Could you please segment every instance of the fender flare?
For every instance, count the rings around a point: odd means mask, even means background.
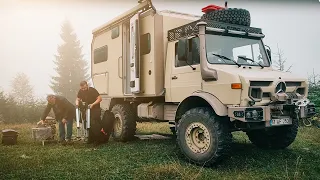
[[[227,106],[222,103],[217,97],[209,93],[201,91],[196,91],[198,92],[194,92],[191,96],[189,96],[186,98],[181,102],[180,102],[176,111],[176,118],[178,117],[181,110],[184,104],[193,97],[197,97],[202,99],[208,103],[212,108],[217,115],[220,116],[226,116],[228,115],[228,111]]]

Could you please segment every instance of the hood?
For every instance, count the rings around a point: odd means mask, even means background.
[[[242,66],[239,68],[235,66],[228,66],[230,67],[225,66],[225,67],[219,70],[224,71],[228,73],[235,74],[239,75],[240,79],[241,79],[247,82],[252,81],[280,81],[278,80],[287,81],[307,81],[307,79],[303,77],[295,75],[295,74],[288,72],[284,72],[277,70],[275,70],[269,67],[266,67],[262,69],[258,66],[259,67],[246,66]]]

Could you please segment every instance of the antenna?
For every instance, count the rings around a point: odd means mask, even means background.
[[[229,8],[227,6],[227,1],[225,1],[225,8]]]

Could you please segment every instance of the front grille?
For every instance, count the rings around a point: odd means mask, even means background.
[[[252,89],[251,94],[252,97],[257,99],[261,97],[259,97],[260,95],[260,91],[259,90],[261,89]]]
[[[266,87],[271,85],[272,81],[250,81],[250,86],[253,86]]]
[[[279,82],[276,87],[275,90],[276,94],[278,92],[286,92],[286,84],[282,82]]]
[[[302,83],[300,82],[291,81],[287,81],[285,82],[287,87],[301,86]]]
[[[260,100],[262,97],[262,92],[261,88],[254,87],[250,87],[249,90],[249,97],[254,98],[252,99]]]
[[[305,93],[305,88],[299,88],[295,91],[298,93],[302,95],[306,94]]]
[[[271,97],[270,93],[264,92],[262,96],[264,98],[266,98]]]

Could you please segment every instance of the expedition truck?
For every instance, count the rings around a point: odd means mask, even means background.
[[[169,11],[157,11],[150,1],[142,1],[135,7],[105,24],[93,30],[91,68],[93,84],[102,96],[101,108],[104,113],[102,121],[107,124],[113,121],[113,138],[120,141],[129,141],[135,135],[136,127],[136,122],[157,120],[169,122],[171,130],[175,135],[178,146],[184,156],[193,162],[200,165],[214,165],[229,154],[232,140],[232,131],[245,131],[252,143],[259,147],[276,149],[285,148],[291,144],[296,137],[298,129],[298,119],[312,116],[315,112],[314,105],[307,99],[308,91],[308,84],[306,79],[289,73],[276,70],[271,67],[271,50],[265,46],[262,40],[264,36],[261,29],[250,26],[250,12],[244,9],[222,7],[211,5],[202,9],[203,15],[199,16]]]

